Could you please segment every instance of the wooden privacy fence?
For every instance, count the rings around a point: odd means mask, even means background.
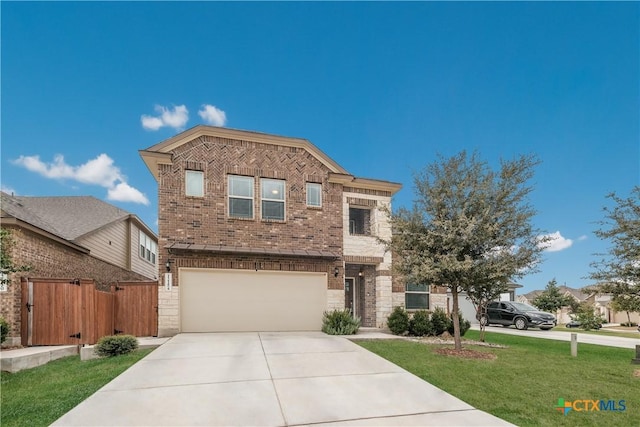
[[[23,278],[21,284],[22,299],[21,318],[22,346],[84,344],[95,344],[100,337],[119,333],[137,336],[157,336],[157,324],[158,286],[156,282],[119,282],[111,287],[111,293],[97,290],[92,280],[70,279],[43,279]]]

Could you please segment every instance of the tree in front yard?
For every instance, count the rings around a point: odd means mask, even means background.
[[[25,265],[19,266],[14,264],[11,254],[14,243],[10,230],[5,228],[0,228],[0,284],[3,287],[7,286],[9,282],[9,274],[22,271],[27,271],[31,268]]]
[[[543,311],[549,312],[554,314],[563,307],[568,306],[575,308],[573,303],[575,299],[566,295],[563,295],[557,285],[556,279],[555,278],[547,283],[545,290],[536,297],[532,302],[533,305]]]
[[[536,210],[527,201],[532,188],[527,184],[538,161],[531,156],[523,156],[511,161],[502,161],[498,170],[494,170],[475,153],[470,156],[464,151],[450,158],[441,157],[414,177],[416,193],[412,210],[402,208],[395,214],[390,214],[393,231],[391,239],[385,243],[397,256],[395,266],[397,272],[412,283],[424,283],[447,287],[451,290],[453,302],[452,313],[458,313],[458,296],[460,291],[472,292],[480,286],[504,290],[509,281],[522,276],[535,267],[540,257],[545,240],[538,237],[541,233],[530,224]],[[453,315],[455,348],[461,350],[459,317]]]
[[[597,314],[593,304],[589,303],[585,301],[579,304],[574,312],[573,316],[574,320],[580,321],[580,328],[586,330],[599,329],[603,322],[603,319],[601,315]]]
[[[589,277],[600,282],[593,287],[597,292],[612,294],[612,307],[618,311],[626,311],[630,322],[629,312],[635,312],[640,311],[640,185],[632,189],[630,197],[626,198],[621,197],[614,193],[609,194],[607,198],[611,199],[615,204],[614,208],[604,207],[605,219],[599,222],[601,228],[595,231],[596,236],[609,242],[610,246],[606,254],[598,254],[601,258],[590,265],[595,269]]]

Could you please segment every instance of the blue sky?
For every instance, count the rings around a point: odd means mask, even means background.
[[[449,157],[463,149],[474,150],[492,164],[522,154],[536,154],[542,162],[536,171],[531,202],[538,210],[534,225],[558,237],[553,251],[546,251],[539,272],[519,280],[525,291],[540,289],[552,278],[573,287],[587,286],[592,254],[607,247],[593,235],[610,191],[626,195],[640,180],[640,3],[227,3],[205,2],[21,3],[1,2],[1,182],[3,190],[31,196],[93,195],[135,213],[154,228],[157,220],[156,184],[137,152],[200,123],[307,138],[354,175],[404,183],[393,206],[409,206],[413,199],[412,174],[435,160],[437,152]]]

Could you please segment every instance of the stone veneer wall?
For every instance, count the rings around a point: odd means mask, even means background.
[[[0,305],[0,314],[10,325],[10,331],[6,345],[20,345],[21,315],[22,307],[20,277],[47,278],[70,278],[91,279],[95,281],[98,288],[105,290],[113,283],[117,281],[149,281],[149,278],[98,259],[88,254],[82,253],[23,228],[12,226],[2,226],[11,231],[13,244],[10,250],[14,265],[19,266],[26,265],[31,267],[30,271],[11,274],[7,292],[1,294]]]

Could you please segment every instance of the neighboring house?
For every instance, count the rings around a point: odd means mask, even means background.
[[[28,271],[11,274],[9,283],[1,293],[0,313],[11,325],[9,343],[19,343],[21,306],[20,277],[93,279],[99,287],[105,288],[116,281],[147,280],[157,280],[157,235],[135,215],[90,196],[66,197],[37,197],[15,196],[2,192],[0,225],[10,233],[13,244],[7,249],[15,266],[30,266]]]
[[[581,289],[577,289],[563,285],[558,287],[562,295],[572,298],[579,303],[586,302],[594,305],[595,311],[602,316],[606,323],[620,323],[628,321],[626,312],[617,312],[610,307],[611,295],[607,294],[599,294],[587,291],[588,287]],[[563,307],[555,313],[559,323],[566,323],[570,321],[572,314],[569,307]],[[518,301],[527,303],[532,305],[536,297],[544,292],[541,290],[537,290],[518,296]],[[637,323],[640,319],[640,313],[630,313],[631,321]]]
[[[383,209],[390,208],[391,198],[402,186],[396,183],[353,176],[307,140],[203,125],[192,128],[139,153],[158,183],[159,266],[165,277],[159,290],[159,336],[182,332],[298,330],[320,330],[323,311],[348,308],[362,319],[362,326],[382,327],[393,305],[404,301],[405,293],[392,289],[391,256],[377,238],[390,238],[391,226]]]

